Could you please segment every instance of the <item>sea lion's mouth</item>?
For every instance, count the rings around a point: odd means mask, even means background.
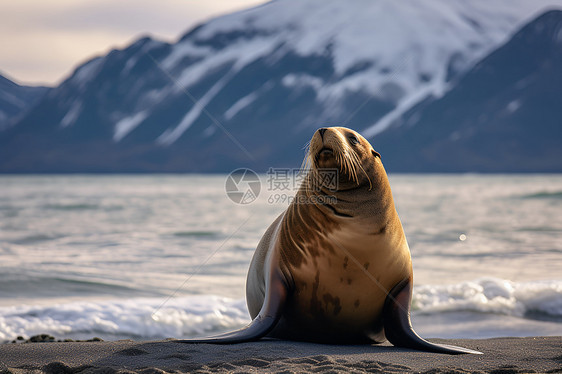
[[[316,162],[317,162],[322,159],[322,160],[326,160],[332,158],[334,154],[333,150],[332,149],[327,147],[324,147],[319,150],[315,157]]]

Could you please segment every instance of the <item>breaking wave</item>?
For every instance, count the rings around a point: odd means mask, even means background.
[[[238,328],[250,321],[245,301],[209,295],[198,295],[171,299],[153,298],[138,298],[126,300],[111,300],[88,302],[71,302],[53,305],[0,307],[0,342],[14,339],[18,336],[27,337],[43,333],[48,333],[61,338],[85,338],[97,336],[107,339],[159,339],[173,337],[178,338],[200,336]],[[417,286],[414,292],[413,309],[415,314],[436,315],[471,312],[513,316],[524,319],[547,320],[554,322],[562,322],[562,281],[542,281],[517,283],[497,278],[482,278],[473,281],[450,285],[427,285]]]

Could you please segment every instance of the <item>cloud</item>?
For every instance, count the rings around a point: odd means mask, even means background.
[[[158,38],[173,41],[197,24],[215,16],[263,3],[265,0],[220,0],[210,1],[180,0],[121,0],[117,2],[108,0],[52,0],[48,2],[41,0],[21,0],[0,3],[0,50],[0,69],[20,81],[53,84],[59,81],[78,64],[96,55],[103,54],[112,48],[123,47],[141,35],[148,34]]]
[[[217,14],[258,2],[256,1],[218,1],[210,2],[173,0],[155,1],[122,0],[118,2],[106,0],[99,1],[85,1],[75,2],[61,10],[36,20],[41,24],[50,29],[66,29],[97,30],[101,29],[118,33],[140,32],[150,30],[158,30],[158,33],[166,35],[175,35],[180,30],[185,29],[190,25],[199,20],[204,19],[211,14]]]

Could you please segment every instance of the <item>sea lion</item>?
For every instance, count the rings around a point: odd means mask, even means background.
[[[409,310],[411,301],[413,276],[410,252],[400,219],[396,211],[388,179],[380,157],[367,140],[353,130],[341,126],[317,129],[311,140],[305,162],[307,174],[292,203],[268,228],[258,245],[248,272],[246,291],[247,305],[253,321],[247,326],[237,331],[206,338],[179,340],[185,343],[206,343],[229,344],[256,340],[266,336],[284,339],[328,343],[381,343],[387,339],[396,346],[434,352],[454,354],[479,352],[463,348],[432,343],[421,338],[412,329]]]

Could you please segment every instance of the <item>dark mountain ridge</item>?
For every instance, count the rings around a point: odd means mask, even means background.
[[[19,117],[36,104],[45,94],[48,91],[49,87],[33,86],[23,86],[16,83],[4,76],[0,75],[0,131],[7,129],[16,123]]]

